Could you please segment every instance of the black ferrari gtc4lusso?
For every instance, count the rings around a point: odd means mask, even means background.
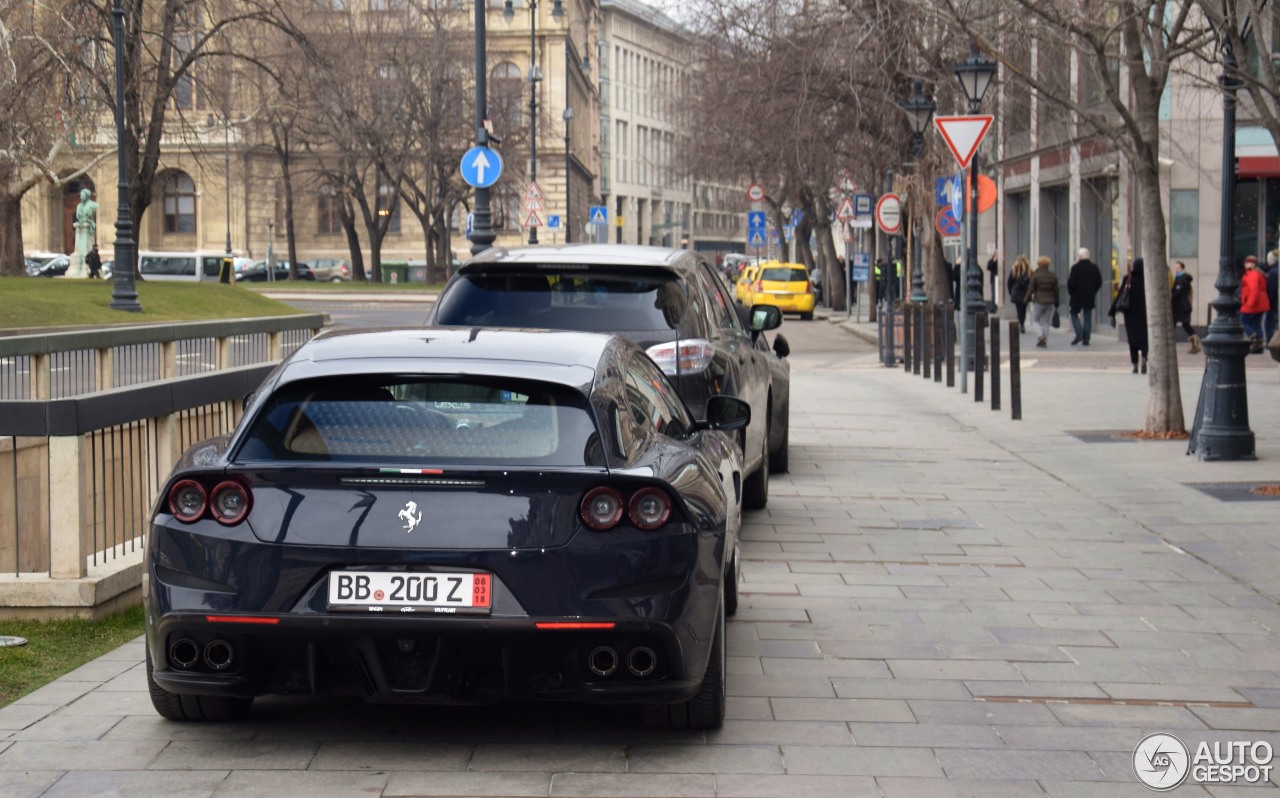
[[[510,698],[639,704],[650,724],[709,728],[723,721],[725,688],[724,617],[736,608],[742,467],[735,436],[750,421],[749,405],[733,397],[711,397],[703,421],[696,420],[650,357],[624,338],[596,334],[502,330],[421,329],[322,333],[281,364],[255,393],[234,433],[193,446],[175,468],[153,513],[147,547],[147,674],[154,707],[174,721],[238,718],[262,694],[352,695],[383,702],[478,703]]]

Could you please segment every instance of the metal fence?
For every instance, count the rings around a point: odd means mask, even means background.
[[[148,519],[165,478],[182,452],[198,441],[229,433],[242,417],[242,397],[257,387],[279,359],[293,352],[323,325],[322,315],[127,328],[114,330],[0,338],[0,607],[21,606],[24,598],[12,595],[60,581],[77,580],[122,561],[138,561]],[[85,599],[90,608],[97,600],[91,595]]]

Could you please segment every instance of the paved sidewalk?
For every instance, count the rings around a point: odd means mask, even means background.
[[[145,693],[140,642],[133,642],[0,711],[0,796],[558,795],[569,796],[1063,796],[1146,796],[1132,769],[1133,748],[1148,732],[1172,732],[1185,742],[1265,739],[1280,748],[1280,511],[1276,501],[1219,501],[1191,483],[1280,482],[1280,381],[1273,363],[1249,371],[1251,423],[1258,436],[1258,462],[1208,464],[1184,455],[1185,442],[1134,442],[1072,433],[1138,429],[1142,424],[1146,381],[1120,368],[1033,365],[1024,375],[1024,421],[1001,413],[941,385],[879,366],[871,349],[852,336],[821,353],[794,353],[790,473],[772,478],[769,508],[746,518],[743,606],[729,625],[731,718],[718,733],[644,732],[620,709],[514,705],[485,708],[396,708],[335,701],[261,700],[245,723],[173,725],[154,716]],[[1181,371],[1186,414],[1193,414],[1199,368]],[[1187,784],[1177,796],[1258,794]]]

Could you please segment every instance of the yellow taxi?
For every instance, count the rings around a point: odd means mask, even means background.
[[[757,305],[770,305],[778,307],[780,311],[800,314],[802,319],[812,320],[816,298],[806,270],[802,264],[772,262],[762,265],[747,286],[747,296],[743,303],[749,307]]]

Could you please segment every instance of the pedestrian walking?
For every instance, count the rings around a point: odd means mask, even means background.
[[[1051,260],[1046,256],[1040,256],[1037,260],[1037,269],[1032,273],[1029,283],[1027,296],[1032,305],[1032,325],[1038,336],[1036,347],[1047,348],[1047,341],[1053,318],[1057,313],[1060,305],[1060,292],[1057,276],[1050,270]]]
[[[88,275],[90,279],[99,279],[101,270],[102,264],[98,246],[95,242],[90,252],[85,255],[84,261],[89,271]]]
[[[1241,281],[1241,321],[1247,336],[1250,340],[1250,353],[1262,352],[1266,343],[1264,336],[1264,317],[1272,309],[1267,293],[1266,278],[1258,267],[1257,257],[1251,255],[1245,258],[1245,272]]]
[[[1175,273],[1171,290],[1171,306],[1174,326],[1181,324],[1188,337],[1190,344],[1190,354],[1198,354],[1201,350],[1200,340],[1191,324],[1191,319],[1193,304],[1192,276],[1186,272],[1185,262],[1177,261],[1175,265]]]
[[[988,312],[995,313],[997,309],[996,300],[996,291],[999,268],[998,258],[999,254],[998,251],[993,253],[986,265],[989,278],[991,299],[988,303]]]
[[[961,293],[962,285],[961,276],[962,272],[961,265],[961,259],[957,257],[950,270],[952,293],[952,300],[956,309],[961,308]]]
[[[1019,255],[1015,261],[1006,282],[1007,295],[1010,301],[1014,303],[1016,310],[1020,333],[1025,334],[1026,311],[1031,273],[1029,261],[1025,255]]]
[[[1099,268],[1090,258],[1090,251],[1086,248],[1080,248],[1077,253],[1077,261],[1071,268],[1067,281],[1070,315],[1075,335],[1071,345],[1082,344],[1089,347],[1097,293],[1102,288],[1102,278]]]
[[[1145,293],[1144,262],[1143,258],[1136,258],[1129,265],[1128,273],[1123,279],[1109,312],[1112,326],[1115,326],[1117,313],[1123,315],[1130,352],[1132,373],[1147,373],[1148,339]]]

